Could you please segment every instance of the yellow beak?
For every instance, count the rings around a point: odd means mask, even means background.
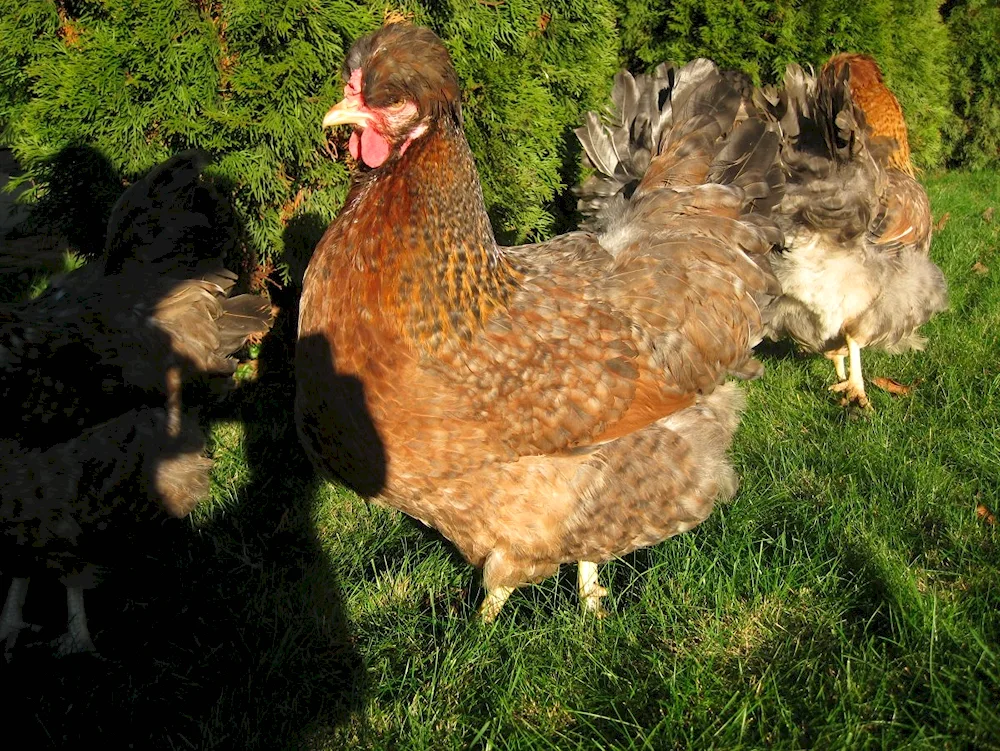
[[[347,124],[366,125],[372,117],[370,113],[361,109],[359,101],[360,97],[347,97],[327,112],[322,122],[324,128]]]

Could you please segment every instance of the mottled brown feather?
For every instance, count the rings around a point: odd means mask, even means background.
[[[487,587],[514,586],[550,574],[564,561],[606,559],[690,528],[707,516],[715,500],[733,494],[736,479],[725,457],[741,402],[737,390],[720,385],[729,372],[743,372],[762,330],[755,296],[773,288],[774,280],[754,259],[768,254],[773,224],[745,220],[746,192],[732,185],[703,184],[734,125],[735,114],[706,116],[717,95],[701,91],[691,114],[680,122],[667,153],[650,167],[654,175],[602,233],[574,232],[537,245],[499,248],[489,225],[476,166],[462,131],[456,92],[435,89],[443,46],[423,61],[403,46],[409,33],[399,28],[363,39],[348,53],[348,75],[360,67],[366,87],[391,78],[395,95],[409,96],[431,115],[412,124],[427,129],[411,141],[401,132],[386,163],[357,177],[346,204],[317,247],[304,279],[299,322],[296,417],[302,444],[315,465],[375,501],[395,507],[440,530],[472,564],[483,567]],[[750,168],[752,174],[772,167],[778,140],[771,139],[770,162]],[[737,105],[740,98],[722,86],[716,94]],[[709,62],[697,74],[718,76]],[[428,31],[418,30],[420,45],[428,44]],[[364,88],[365,102],[382,96]]]

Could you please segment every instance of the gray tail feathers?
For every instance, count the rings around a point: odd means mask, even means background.
[[[779,127],[781,138],[781,162],[786,177],[788,198],[781,210],[796,222],[846,241],[867,231],[878,208],[872,200],[886,192],[888,175],[871,149],[864,112],[853,100],[850,87],[850,66],[826,66],[817,78],[794,63],[787,67],[782,88],[764,87],[754,92],[753,103],[756,116]]]
[[[625,70],[615,76],[610,108],[603,118],[590,111],[583,126],[575,131],[584,149],[584,163],[595,170],[576,190],[578,209],[584,216],[583,229],[598,230],[606,228],[621,211],[636,191],[651,185],[681,185],[708,182],[737,185],[746,193],[745,211],[765,215],[782,199],[783,177],[777,159],[778,144],[777,127],[755,118],[737,123],[743,103],[751,94],[745,77],[719,71],[712,61],[700,58],[680,67],[661,64],[651,74],[633,76]]]
[[[772,209],[780,203],[784,193],[784,177],[778,157],[780,141],[778,134],[759,119],[749,119],[738,125],[715,156],[709,170],[708,181],[719,184],[734,185],[744,190],[744,209],[746,213],[769,216]],[[781,237],[775,235],[772,244],[778,247],[781,243]]]
[[[834,66],[829,66],[817,77],[796,64],[789,64],[786,69],[782,88],[768,86],[759,88],[753,92],[753,106],[759,117],[777,124],[780,128],[783,144],[783,159],[792,171],[805,169],[814,174],[825,175],[838,163],[842,164],[850,161],[868,147],[867,126],[863,110],[854,102],[850,88],[850,67],[844,65],[837,71]]]
[[[585,165],[596,170],[587,180],[575,189],[578,199],[578,209],[586,218],[584,229],[596,229],[604,224],[601,217],[627,201],[645,174],[653,156],[658,154],[674,121],[673,112],[674,104],[683,93],[705,79],[717,74],[714,64],[704,59],[698,59],[680,68],[661,63],[652,73],[634,76],[627,71],[620,71],[614,78],[611,106],[602,118],[593,112],[588,112],[584,126],[575,131],[583,147]]]

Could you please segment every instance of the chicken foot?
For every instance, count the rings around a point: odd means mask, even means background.
[[[67,587],[68,631],[54,642],[58,656],[67,656],[72,654],[89,652],[93,653],[97,652],[90,635],[84,606],[83,589],[79,587]]]
[[[588,561],[578,561],[578,590],[580,599],[585,611],[592,613],[596,618],[603,618],[607,616],[607,611],[603,608],[601,599],[608,594],[608,590],[599,583],[597,563]]]
[[[15,645],[18,634],[22,629],[27,628],[38,630],[37,626],[29,624],[23,620],[23,608],[29,583],[27,578],[13,577],[0,617],[0,640],[4,640],[4,655],[9,661],[11,652]]]
[[[854,404],[864,410],[871,410],[871,404],[865,392],[861,363],[861,346],[847,334],[846,341],[848,347],[849,365],[849,376],[829,388],[834,392],[844,392],[844,397],[841,402],[845,406]],[[839,377],[843,378],[843,356],[834,356],[840,358],[840,363],[835,359],[834,363]]]

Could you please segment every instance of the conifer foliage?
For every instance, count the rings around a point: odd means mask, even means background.
[[[907,114],[916,163],[926,168],[942,164],[949,149],[942,132],[958,140],[957,158],[980,167],[997,157],[1000,110],[998,97],[997,10],[992,0],[953,0],[947,3],[951,40],[935,0],[387,0],[0,0],[0,145],[11,146],[24,168],[29,200],[37,200],[39,221],[72,239],[85,254],[98,239],[111,204],[124,184],[179,149],[202,147],[215,155],[214,175],[230,188],[245,228],[245,247],[259,259],[258,278],[276,271],[287,279],[297,276],[317,234],[328,223],[345,196],[349,178],[345,133],[324,133],[321,115],[341,96],[340,66],[352,41],[392,16],[432,26],[448,45],[462,81],[467,131],[497,231],[505,242],[544,236],[568,224],[558,201],[578,178],[579,151],[572,133],[586,111],[604,106],[614,73],[621,63],[639,72],[664,61],[684,62],[703,54],[727,67],[748,71],[757,82],[778,80],[789,61],[820,64],[834,51],[870,52],[880,61]]]
[[[956,109],[960,120],[957,133],[953,163],[973,168],[1000,167],[1000,5],[994,0],[962,0],[945,4],[948,28],[955,46],[953,77]]]
[[[757,83],[780,81],[789,62],[819,66],[833,53],[845,51],[869,53],[878,60],[892,89],[898,95],[910,128],[910,141],[916,163],[923,168],[940,165],[948,151],[941,133],[953,120],[949,90],[950,42],[938,10],[939,0],[750,0],[741,3],[722,0],[618,0],[623,49],[633,68],[646,68],[668,59],[683,62],[699,56],[709,56],[723,67],[747,71]]]
[[[72,156],[99,153],[126,182],[178,150],[200,146],[215,155],[214,174],[230,184],[245,227],[247,247],[260,258],[263,272],[288,270],[283,258],[290,223],[308,215],[318,227],[331,220],[349,185],[344,134],[323,133],[322,115],[342,94],[340,70],[348,45],[392,14],[435,26],[452,51],[466,92],[467,130],[483,174],[485,191],[500,230],[513,239],[547,231],[553,219],[544,208],[577,173],[566,174],[568,137],[586,109],[601,105],[617,65],[614,9],[609,0],[514,0],[398,6],[342,0],[0,0],[0,141],[13,147],[38,198],[59,196],[45,203],[47,218],[58,225],[70,200],[97,224],[108,201],[94,201],[92,190],[60,191],[49,182],[56,172],[73,174]]]

